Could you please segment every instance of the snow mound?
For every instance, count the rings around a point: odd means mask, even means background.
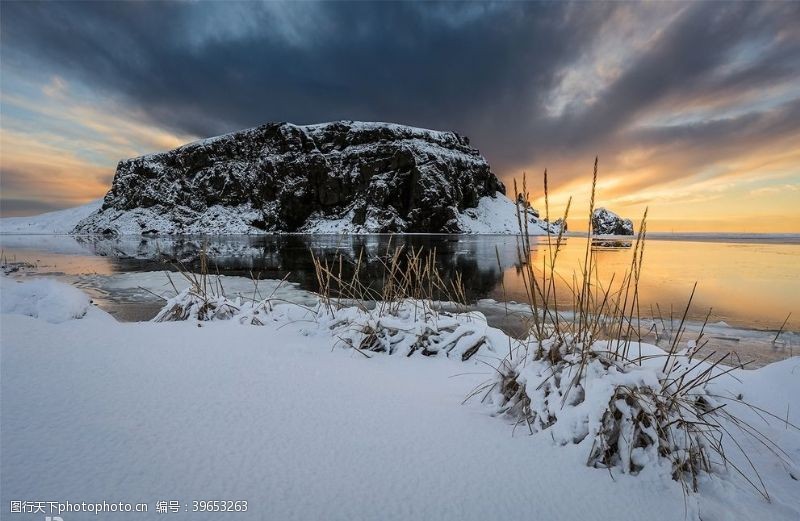
[[[518,213],[523,213],[518,210],[516,203],[503,194],[498,192],[494,197],[481,197],[477,207],[465,209],[458,217],[460,227],[465,233],[476,234],[516,234],[520,232],[519,228]],[[550,224],[546,221],[535,216],[529,209],[527,213],[528,221],[528,231],[530,235],[545,235],[549,226],[551,233],[558,233],[560,228],[555,224]]]
[[[322,327],[332,332],[337,339],[336,345],[360,351],[402,355],[407,357],[417,354],[428,356],[442,355],[466,361],[479,352],[495,352],[502,348],[505,337],[499,330],[489,327],[484,316],[478,312],[451,313],[435,308],[436,304],[428,301],[407,299],[403,301],[369,310],[353,306],[341,308],[327,307],[321,303],[319,310],[319,316]]]
[[[532,434],[544,432],[558,445],[575,444],[587,452],[587,466],[614,469],[628,475],[653,474],[678,481],[686,493],[699,491],[699,482],[713,475],[724,476],[734,471],[742,475],[763,498],[769,498],[767,487],[758,480],[758,472],[753,466],[750,475],[740,469],[738,459],[723,448],[727,443],[741,447],[744,438],[764,445],[775,457],[775,463],[789,469],[795,466],[779,446],[742,421],[743,414],[730,410],[744,403],[741,396],[720,389],[718,379],[731,371],[702,360],[694,360],[698,350],[691,340],[687,349],[668,353],[653,345],[631,342],[628,350],[620,350],[614,341],[591,341],[576,344],[572,338],[555,337],[539,341],[532,338],[526,343],[517,345],[501,363],[494,377],[473,394],[483,394],[483,400],[495,405],[497,413],[509,417]],[[639,351],[639,358],[627,355]]]
[[[80,206],[33,216],[0,218],[0,233],[5,234],[67,234],[71,232],[78,222],[99,210],[102,204],[102,198]]]
[[[232,320],[242,324],[261,325],[276,321],[288,321],[298,319],[305,319],[309,317],[309,308],[301,305],[288,302],[279,297],[260,300],[244,297],[240,295],[230,298],[220,293],[211,293],[193,285],[186,288],[174,297],[169,299],[161,310],[152,320],[153,322],[206,321]]]
[[[6,277],[0,277],[0,311],[4,314],[16,314],[29,316],[53,323],[59,323],[74,319],[79,319],[85,316],[90,307],[90,300],[86,294],[71,286],[48,279],[36,279],[24,282],[18,282]]]
[[[731,468],[727,474],[698,475],[698,494],[684,494],[655,448],[665,442],[679,459],[685,456],[681,434],[680,421],[693,421],[686,413],[661,434],[641,419],[661,420],[649,408],[649,389],[662,390],[663,351],[654,346],[633,344],[629,348],[651,360],[634,368],[608,359],[613,346],[599,341],[581,377],[570,387],[577,366],[566,364],[558,373],[541,357],[523,356],[523,348],[535,346],[488,328],[479,313],[432,313],[431,303],[402,301],[372,308],[284,305],[275,299],[266,307],[243,299],[200,299],[186,293],[171,304],[213,302],[240,308],[167,323],[101,323],[89,312],[84,320],[51,324],[5,313],[5,303],[12,290],[29,294],[33,286],[0,279],[3,300],[2,341],[3,451],[1,492],[3,502],[37,493],[42,497],[114,497],[122,485],[130,497],[153,497],[167,488],[177,497],[203,497],[211,483],[221,483],[258,508],[257,517],[272,519],[529,519],[533,510],[541,519],[690,520],[797,520],[800,507],[797,491],[797,467],[764,447],[773,442],[795,461],[800,457],[800,436],[794,427],[800,388],[800,356],[753,371],[734,369],[714,380],[703,393],[681,394],[681,400],[727,399],[725,407],[764,435],[719,439],[739,469],[757,468],[771,500],[753,494],[751,482]],[[495,374],[495,360],[513,350],[517,383],[532,399],[528,406],[539,415],[518,429],[557,417],[539,436],[509,436],[509,429],[475,402],[462,404],[465,394]],[[676,387],[709,369],[703,362],[687,365],[682,355],[673,359]],[[390,483],[366,495],[357,487],[340,487],[342,483]],[[484,361],[475,356],[463,364],[463,354],[481,338]],[[453,350],[409,350],[421,339]],[[593,462],[610,468],[600,471],[586,465],[593,447],[602,449]],[[714,406],[708,401],[703,420],[714,421]],[[376,332],[350,330],[359,325],[369,325]],[[140,515],[119,514],[121,520],[140,519]],[[633,401],[626,390],[640,393]],[[772,418],[764,410],[781,413]]]

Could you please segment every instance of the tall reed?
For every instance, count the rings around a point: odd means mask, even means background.
[[[648,210],[644,211],[631,253],[631,263],[621,277],[612,276],[607,286],[601,283],[593,247],[592,217],[597,194],[598,158],[594,159],[585,249],[582,262],[569,283],[557,271],[564,233],[563,225],[556,235],[547,227],[547,251],[540,268],[534,265],[533,238],[527,225],[528,189],[527,176],[523,174],[521,188],[514,182],[519,227],[518,258],[531,316],[529,339],[508,353],[495,370],[495,377],[469,395],[495,400],[499,413],[513,417],[517,425],[526,425],[532,433],[552,427],[560,416],[559,408],[573,408],[587,400],[589,380],[601,378],[617,381],[594,438],[587,463],[592,466],[619,467],[624,472],[637,473],[642,467],[630,457],[633,450],[651,451],[672,465],[673,476],[687,492],[697,490],[699,473],[712,471],[713,456],[742,476],[767,499],[768,492],[745,450],[741,452],[751,471],[738,467],[725,452],[724,438],[732,439],[732,445],[741,448],[731,429],[750,437],[781,459],[787,456],[757,429],[724,407],[732,398],[711,393],[707,384],[745,366],[726,355],[712,362],[713,352],[701,358],[698,354],[704,327],[689,348],[682,348],[685,326],[697,285],[690,295],[675,333],[671,328],[669,347],[663,352],[642,352],[642,323],[639,287],[643,276]],[[658,359],[657,386],[630,378],[615,379],[618,374],[636,375],[635,368],[652,367]],[[571,292],[572,309],[558,309],[556,296],[559,291]],[[550,197],[547,170],[544,174],[545,219],[550,223]],[[562,223],[568,219],[572,199],[568,201]],[[576,434],[576,444],[590,433]],[[586,373],[591,365],[592,375]]]

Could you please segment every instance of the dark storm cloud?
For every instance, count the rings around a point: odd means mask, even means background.
[[[515,168],[536,160],[538,153],[553,147],[569,147],[577,154],[618,147],[639,115],[662,104],[731,95],[799,77],[797,28],[800,24],[800,6],[790,3],[719,3],[671,4],[678,17],[663,28],[655,20],[653,41],[601,90],[594,104],[571,103],[556,117],[546,112],[547,99],[572,65],[591,52],[605,23],[620,11],[637,7],[618,3],[503,3],[499,4],[367,3],[273,4],[157,3],[33,3],[3,3],[2,16],[3,61],[14,70],[48,70],[113,95],[145,112],[154,123],[175,131],[205,136],[276,120],[306,123],[340,119],[387,120],[434,128],[454,129],[471,136],[497,169]],[[708,125],[694,139],[715,139],[714,130],[725,125]],[[753,116],[739,123],[757,125],[764,120]],[[732,66],[740,54],[746,57],[742,65]]]
[[[775,39],[780,31],[789,31],[800,22],[800,5],[784,4],[771,5],[739,2],[723,4],[709,2],[692,4],[656,40],[649,51],[639,56],[601,96],[601,100],[589,109],[566,115],[558,126],[560,133],[553,135],[555,140],[575,146],[591,143],[601,136],[612,136],[627,126],[643,111],[670,97],[687,104],[698,98],[718,96],[729,91],[737,94],[750,87],[767,87],[772,83],[789,78],[800,78],[800,38],[774,43],[741,68],[724,69],[734,61],[733,53],[741,46],[741,52],[746,52],[745,46]]]
[[[710,147],[717,150],[721,147],[746,147],[748,143],[777,140],[784,136],[797,134],[800,130],[800,98],[779,106],[777,110],[759,113],[749,113],[734,117],[714,119],[698,123],[665,126],[638,130],[635,136],[630,136],[630,141],[642,144],[669,146],[680,145],[686,147]]]
[[[484,149],[506,149],[505,142],[530,130],[539,97],[554,85],[555,71],[578,55],[593,36],[593,29],[614,6],[571,8],[554,4],[346,4],[240,5],[248,19],[221,19],[215,28],[214,15],[234,16],[220,4],[85,3],[5,4],[3,22],[4,58],[17,68],[45,62],[47,69],[121,95],[147,112],[157,122],[172,129],[200,135],[210,135],[274,120],[308,123],[336,119],[389,120],[436,128],[455,128],[472,136]]]

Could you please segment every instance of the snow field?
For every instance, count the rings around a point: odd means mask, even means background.
[[[0,325],[2,352],[2,500],[141,501],[211,499],[248,499],[250,514],[229,514],[230,519],[579,519],[660,520],[797,519],[800,508],[796,467],[777,459],[749,439],[741,441],[760,471],[772,498],[769,503],[732,472],[702,477],[698,494],[684,495],[679,485],[659,470],[633,475],[586,466],[587,446],[562,442],[545,432],[531,436],[492,414],[497,410],[475,399],[460,405],[470,391],[490,379],[504,350],[502,333],[480,324],[480,314],[442,318],[439,330],[451,329],[453,319],[490,342],[464,362],[461,356],[403,356],[411,344],[398,344],[397,357],[367,349],[368,357],[347,346],[346,338],[360,346],[364,326],[382,318],[348,308],[316,318],[307,307],[276,301],[257,326],[237,320],[240,311],[224,320],[120,323],[90,305],[82,317],[51,321],[41,302],[77,302],[73,287],[48,281],[18,283],[3,279]],[[795,413],[800,392],[800,358],[795,357],[755,371],[738,371],[718,383],[719,391],[739,393],[758,407]],[[738,413],[755,423],[795,461],[800,460],[800,435],[779,421],[765,422],[744,406]],[[418,338],[424,323],[410,302],[385,323],[386,328]],[[152,511],[150,516],[115,514],[115,519],[158,518]],[[225,519],[221,514],[191,515],[198,519]],[[360,326],[351,331],[337,320]]]

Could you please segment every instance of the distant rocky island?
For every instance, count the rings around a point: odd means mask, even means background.
[[[277,122],[188,144],[170,151],[121,161],[100,209],[79,221],[73,233],[119,235],[274,233],[287,232],[326,233],[514,233],[518,232],[517,205],[505,195],[505,188],[478,150],[472,147],[468,139],[454,132],[435,131],[388,123],[343,121],[305,126]],[[531,234],[545,234],[548,226],[557,233],[559,224],[547,224],[533,208],[523,209]]]
[[[598,208],[593,211],[591,220],[592,226],[592,230],[595,235],[634,235],[633,222],[629,219],[623,218],[611,211],[604,208]]]

